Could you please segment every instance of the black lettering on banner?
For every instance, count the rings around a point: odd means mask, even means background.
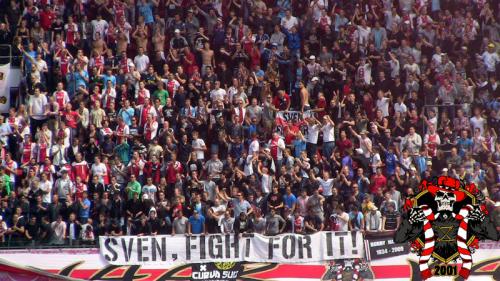
[[[327,252],[327,256],[331,257],[332,255],[333,257],[333,247],[332,234],[331,232],[327,232],[326,235]]]
[[[201,236],[198,236],[200,244],[200,259],[206,259],[206,249],[205,236],[203,235],[199,235]]]
[[[126,238],[121,238],[123,252],[125,257],[125,261],[128,262],[130,259],[132,252],[132,248],[134,240],[133,238],[129,238],[128,241],[128,248],[127,245],[125,239]]]
[[[153,236],[151,245],[152,244],[151,248],[152,252],[152,261],[157,261],[157,253],[159,254],[161,261],[166,261],[166,237],[161,237],[161,245],[159,244],[157,239],[156,238],[155,236],[154,238]]]
[[[303,237],[301,236],[299,236],[297,240],[298,250],[298,254],[300,259],[304,258],[303,257],[303,243],[302,241]]]
[[[335,236],[340,236],[342,237],[339,237],[340,246],[339,244],[340,250],[340,255],[342,258],[345,254],[345,245],[344,236],[347,236],[348,234],[348,232],[335,232]]]
[[[234,248],[234,258],[239,258],[239,242],[237,237],[235,235],[234,240],[234,241],[235,242],[231,243],[231,239],[232,235],[230,234],[226,234],[225,237],[225,252],[226,258],[231,258],[231,248]]]
[[[279,249],[279,244],[275,244],[274,241],[280,239],[278,238],[269,237],[268,252],[268,257],[269,259],[273,259],[274,254],[273,253],[274,249]]]
[[[295,257],[295,254],[296,240],[294,235],[287,235],[283,237],[282,242],[282,254],[284,258],[289,259]],[[288,248],[289,244],[290,243],[290,247],[291,249],[289,254],[288,252]],[[288,241],[290,240],[290,242],[289,242]]]
[[[457,266],[456,264],[452,265],[448,264],[450,265],[442,264],[444,265],[435,265],[434,270],[434,275],[437,276],[453,276],[457,275]]]
[[[108,254],[106,254],[104,256],[107,261],[116,261],[118,256],[116,251],[110,246],[110,243],[114,245],[117,245],[117,242],[115,238],[107,238],[104,243],[104,245],[107,251],[111,253],[109,254],[112,254],[111,258]]]
[[[192,245],[191,242],[191,240],[195,240],[197,238],[194,236],[188,236],[190,237],[186,237],[185,242],[186,240],[186,260],[190,260],[191,258],[191,250],[194,249],[192,250],[196,249],[196,245]]]
[[[210,235],[208,239],[208,243],[209,257],[212,259],[214,259],[219,258],[217,259],[223,258],[222,239],[223,238],[219,235]],[[214,250],[217,250],[216,253],[214,253]]]
[[[306,241],[301,248],[306,249],[307,254],[307,258],[312,258],[311,238],[311,236],[307,235],[306,236],[302,236],[302,239],[300,240],[306,240]]]
[[[357,236],[357,232],[353,231],[351,232],[352,244],[352,253],[353,255],[357,255],[358,254],[357,245],[356,240]]]
[[[250,257],[251,242],[252,240],[250,239],[254,237],[254,235],[252,234],[245,234],[246,238],[245,249],[245,254],[244,256],[248,258],[249,257]],[[237,239],[236,237],[235,240]]]
[[[138,261],[148,261],[150,257],[144,256],[143,252],[144,252],[148,251],[148,247],[147,242],[149,239],[149,237],[139,237],[137,242],[138,246],[137,245],[138,257]],[[143,245],[143,241],[145,242]]]

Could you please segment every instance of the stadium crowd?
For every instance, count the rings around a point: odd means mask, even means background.
[[[500,89],[499,81],[500,2],[492,0],[250,0],[35,0],[15,1],[0,0],[0,44],[11,44],[13,57],[21,57],[22,87],[8,114],[0,117],[1,165],[0,172],[0,245],[93,243],[99,235],[136,235],[258,232],[272,236],[283,232],[310,233],[325,230],[389,231],[398,228],[405,198],[417,193],[420,180],[446,174],[476,184],[483,193],[493,221],[500,228]],[[299,117],[291,121],[281,117],[292,113]]]

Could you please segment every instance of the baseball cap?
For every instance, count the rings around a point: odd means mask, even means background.
[[[488,47],[493,48],[496,46],[492,43],[490,43],[489,42]]]
[[[315,60],[317,58],[313,55],[312,55],[308,58],[311,60]]]
[[[319,78],[317,77],[313,77],[311,81],[315,82],[313,81],[319,81]]]
[[[175,29],[174,32],[176,33],[180,33],[180,30],[179,29]]]

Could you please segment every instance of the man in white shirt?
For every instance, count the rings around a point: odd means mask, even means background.
[[[317,150],[317,145],[321,123],[314,117],[311,117],[306,120],[307,122],[308,132],[306,140],[306,149],[308,157],[311,158],[316,154]]]
[[[329,115],[325,115],[323,118],[323,125],[321,129],[323,135],[323,139],[322,154],[325,158],[329,159],[333,153],[335,145],[335,133],[334,135],[335,130],[334,123],[331,119]]]
[[[30,130],[32,134],[36,134],[38,129],[42,127],[42,125],[47,119],[47,114],[49,111],[49,106],[48,101],[46,96],[42,94],[39,88],[35,88],[34,95],[30,97],[28,105],[28,116],[30,116]]]
[[[8,136],[13,133],[12,132],[10,124],[6,122],[4,122],[4,118],[5,119],[3,115],[0,115],[0,141],[4,142],[2,143],[6,145],[7,145],[8,141]]]
[[[225,89],[221,88],[220,85],[220,81],[217,81],[213,84],[215,85],[214,89],[210,92],[210,98],[212,101],[212,103],[215,103],[215,101],[220,100],[224,101],[225,98],[227,94]]]
[[[397,101],[394,105],[394,110],[395,112],[399,112],[402,116],[405,116],[407,112],[407,107],[404,103],[403,98],[403,96],[399,96],[397,97]]]
[[[286,16],[281,19],[281,26],[288,30],[295,26],[298,26],[298,21],[296,17],[292,16],[291,11],[288,9],[287,8],[285,15]]]
[[[386,97],[383,91],[381,90],[379,90],[377,94],[378,97],[376,101],[376,105],[377,109],[381,111],[383,117],[388,117],[389,115],[389,108],[390,98]]]
[[[107,32],[108,26],[108,24],[106,20],[102,19],[102,17],[99,13],[96,18],[97,19],[92,20],[91,23],[93,35],[93,39],[96,40],[96,34],[99,33],[103,38]]]
[[[148,56],[144,54],[144,48],[140,47],[139,47],[138,51],[138,55],[134,58],[134,63],[136,67],[137,71],[139,71],[141,74],[146,73],[147,70],[149,65],[150,61]]]
[[[332,196],[332,191],[334,180],[335,179],[330,178],[330,172],[328,171],[323,171],[323,173],[322,177],[316,177],[316,181],[319,183],[320,187],[322,190],[322,194],[328,201],[328,197]]]
[[[199,138],[199,134],[197,131],[193,131],[193,135],[192,136],[193,138],[191,146],[192,146],[193,151],[195,151],[197,159],[198,160],[204,160],[204,154],[207,149],[206,145],[203,139]]]
[[[489,43],[488,46],[487,51],[484,52],[480,57],[485,65],[488,72],[490,72],[495,73],[496,67],[497,64],[500,63],[500,59],[498,53],[495,52],[495,46],[493,43]]]

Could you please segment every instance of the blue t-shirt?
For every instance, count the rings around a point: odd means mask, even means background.
[[[295,195],[294,194],[290,194],[290,195],[285,194],[283,197],[284,204],[290,209],[294,206],[297,200]]]
[[[362,213],[360,212],[356,213],[358,214],[356,215],[352,212],[350,212],[349,215],[349,217],[352,222],[354,228],[357,229],[361,229],[361,222],[363,221],[364,217]]]
[[[120,109],[119,116],[120,117],[122,118],[124,122],[127,126],[131,126],[132,124],[132,117],[134,116],[135,112],[134,108],[130,107],[127,109]]]
[[[397,159],[394,153],[387,153],[386,156],[386,171],[388,175],[392,175],[395,174],[395,170],[397,165]]]
[[[293,141],[294,151],[294,157],[299,158],[302,151],[305,151],[306,147],[306,143],[305,141],[296,139],[296,140]]]
[[[116,78],[114,75],[102,75],[102,77],[104,85],[103,84],[104,89],[107,89],[107,82],[108,80],[111,81],[113,86],[116,86],[117,83]]]
[[[464,156],[466,152],[470,151],[472,149],[473,143],[471,139],[469,138],[463,139],[465,138],[459,138],[457,141],[457,146],[459,151],[459,155],[462,156]]]
[[[191,226],[191,233],[194,234],[201,234],[203,230],[203,226],[205,222],[205,217],[200,214],[199,213],[199,217],[197,220],[194,216],[194,215],[189,217],[189,222]]]
[[[31,73],[32,67],[32,61],[27,57],[29,56],[24,55],[24,57],[25,69],[27,73]],[[37,55],[36,51],[27,51],[28,54],[34,59],[35,59]]]
[[[88,206],[88,208],[84,209],[85,208],[81,208],[79,214],[81,219],[82,218],[89,218],[90,210],[91,203],[89,199],[88,198],[83,200],[83,204],[86,206]]]
[[[75,90],[77,90],[80,86],[84,86],[82,87],[87,88],[87,84],[85,80],[85,78],[88,79],[89,77],[88,73],[85,71],[77,72],[76,70],[74,73],[75,84],[76,86]]]
[[[140,16],[141,14],[144,18],[144,22],[147,24],[152,23],[154,22],[153,13],[153,6],[150,1],[146,3],[140,3],[138,4]]]

